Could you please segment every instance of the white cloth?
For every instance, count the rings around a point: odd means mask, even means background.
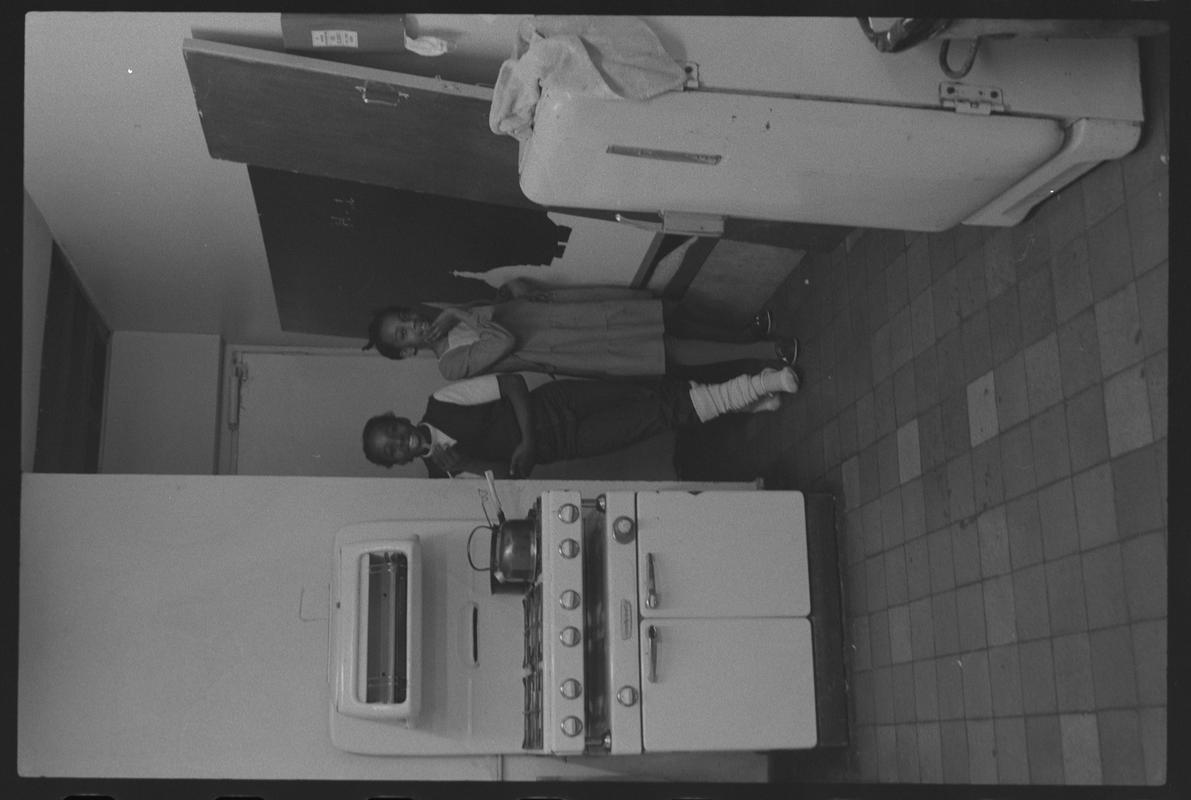
[[[608,99],[620,98],[645,100],[667,91],[680,89],[686,81],[685,69],[668,55],[653,31],[639,18],[618,16],[548,15],[531,17],[521,22],[512,58],[502,64],[494,89],[490,117],[490,128],[494,133],[511,135],[520,140],[528,139],[532,131],[533,117],[542,88],[556,87],[577,93]]]
[[[422,56],[432,57],[442,55],[446,53],[448,49],[448,43],[439,37],[427,36],[412,38],[406,34],[404,40],[405,48],[410,51]]]
[[[460,405],[476,405],[499,400],[501,396],[498,378],[496,374],[488,374],[450,383],[434,392],[433,397],[440,401]]]

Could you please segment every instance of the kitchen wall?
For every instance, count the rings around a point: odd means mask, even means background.
[[[333,534],[346,523],[389,518],[479,519],[479,504],[471,482],[386,479],[26,474],[22,484],[17,770],[22,776],[263,779],[532,780],[539,776],[608,777],[617,773],[672,780],[765,780],[765,756],[753,753],[627,758],[615,761],[498,757],[377,758],[349,754],[333,748],[328,733],[327,629],[325,606],[310,598],[326,598]],[[510,516],[522,516],[547,482],[501,483],[501,500]],[[618,484],[566,483],[591,495]],[[506,701],[521,706],[519,693]]]

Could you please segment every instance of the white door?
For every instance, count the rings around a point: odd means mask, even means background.
[[[810,611],[805,503],[802,493],[793,491],[754,492],[710,491],[698,493],[672,492],[643,492],[637,493],[639,598],[643,617],[729,617],[808,616]],[[657,602],[650,608],[648,602],[651,589]]]
[[[421,462],[387,469],[369,463],[362,452],[362,428],[369,417],[390,410],[415,420],[420,419],[430,394],[445,383],[434,359],[421,357],[395,362],[371,352],[345,350],[324,352],[240,350],[239,355],[247,373],[241,383],[236,436],[223,439],[235,456],[224,461],[224,471],[241,474],[379,477],[427,477]],[[673,434],[665,434],[601,457],[539,466],[531,473],[533,478],[565,478],[673,480]],[[549,378],[540,374],[524,373],[531,389]],[[233,369],[228,369],[230,382],[237,381]]]
[[[817,745],[811,624],[807,619],[769,618],[763,619],[657,619],[640,623],[642,689],[641,700],[643,748],[648,751],[801,749]]]

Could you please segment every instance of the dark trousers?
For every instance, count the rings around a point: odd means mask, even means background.
[[[530,394],[535,436],[535,455],[539,463],[590,457],[618,450],[657,434],[700,422],[689,397],[689,384],[684,380],[661,379],[614,381],[556,380],[537,388]]]

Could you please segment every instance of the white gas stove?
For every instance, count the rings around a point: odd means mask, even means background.
[[[816,703],[816,672],[804,497],[800,492],[610,492],[586,501],[576,491],[545,491],[538,502],[540,572],[523,599],[525,638],[523,667],[525,751],[555,754],[618,754],[707,750],[754,750],[811,748],[820,743]]]

